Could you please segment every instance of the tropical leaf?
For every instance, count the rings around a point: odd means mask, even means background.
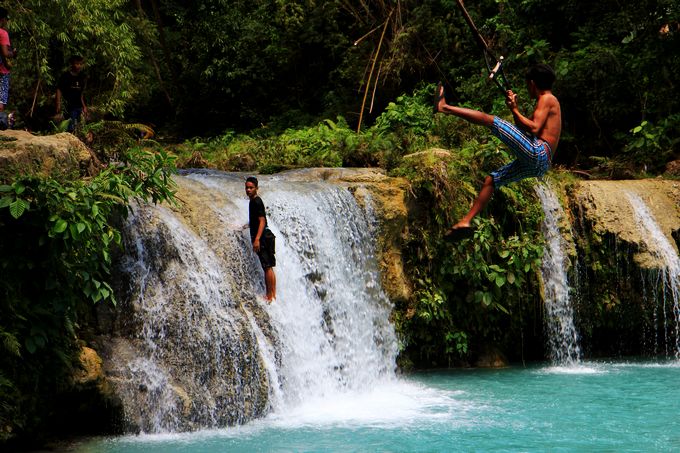
[[[28,209],[30,205],[28,201],[17,197],[14,201],[9,204],[10,214],[16,219],[22,216],[24,212]]]

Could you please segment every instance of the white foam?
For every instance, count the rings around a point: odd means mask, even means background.
[[[294,428],[306,426],[364,426],[397,427],[459,418],[471,408],[470,402],[458,398],[463,392],[455,392],[435,389],[399,380],[395,380],[381,385],[368,391],[360,392],[337,393],[327,397],[310,399],[295,407],[289,408],[284,412],[271,414],[267,420],[274,426],[284,428]]]
[[[575,364],[560,366],[552,366],[540,369],[537,373],[544,374],[557,374],[580,375],[584,375],[605,374],[609,372],[602,366],[591,364],[582,364]]]

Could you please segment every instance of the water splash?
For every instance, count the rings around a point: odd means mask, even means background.
[[[229,264],[217,249],[211,249],[209,238],[202,238],[175,212],[161,206],[138,206],[129,218],[126,233],[126,255],[121,261],[121,272],[130,282],[130,286],[119,299],[122,327],[105,347],[104,354],[113,386],[123,402],[129,429],[150,432],[184,431],[244,422],[267,412],[269,386],[262,357],[257,352],[257,336],[250,327],[242,293],[255,293],[255,288],[246,281],[238,281],[238,267],[248,262],[248,256],[241,252],[243,241],[234,233],[226,234],[217,245],[231,250]]]
[[[656,258],[665,265],[663,268],[647,272],[647,284],[650,289],[645,294],[649,291],[652,295],[652,299],[660,302],[661,317],[654,309],[655,317],[655,328],[660,321],[667,355],[673,354],[676,358],[680,358],[680,258],[677,251],[665,235],[644,201],[638,194],[630,191],[624,191],[633,209],[637,225],[648,251]],[[668,351],[669,346],[674,343],[674,351]]]
[[[541,269],[543,281],[546,319],[551,360],[554,364],[563,365],[570,365],[577,364],[581,359],[581,353],[578,334],[574,324],[574,314],[570,294],[570,289],[567,270],[568,266],[567,247],[559,227],[561,220],[565,218],[565,214],[553,190],[546,184],[536,184],[535,190],[540,199],[544,213],[544,219],[542,225],[542,230],[546,243]]]
[[[264,290],[262,270],[251,249],[248,232],[235,226],[247,223],[248,211],[241,175],[218,173],[197,173],[177,178],[184,207],[173,210],[160,206],[140,206],[133,211],[126,230],[127,253],[120,265],[130,284],[124,295],[125,328],[113,338],[105,353],[117,392],[122,398],[131,429],[152,433],[184,431],[243,423],[271,412],[283,414],[299,406],[328,397],[339,398],[348,392],[367,391],[395,379],[396,338],[389,320],[391,305],[380,286],[378,267],[374,254],[374,222],[369,199],[362,209],[348,190],[325,183],[288,181],[282,176],[260,178],[260,188],[267,207],[270,226],[277,237],[277,300],[269,306],[261,297]]]

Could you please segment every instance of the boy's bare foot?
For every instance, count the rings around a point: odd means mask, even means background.
[[[464,224],[458,223],[447,230],[444,235],[444,239],[451,242],[458,241],[472,236],[475,230],[468,224]]]

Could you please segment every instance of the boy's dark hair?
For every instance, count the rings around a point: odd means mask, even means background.
[[[84,57],[83,57],[80,55],[74,55],[69,58],[69,64],[71,65],[75,63],[82,62],[84,61]]]
[[[246,183],[249,182],[253,183],[255,187],[258,187],[258,181],[256,177],[252,176],[246,178]]]
[[[527,71],[526,78],[528,80],[535,81],[536,87],[542,90],[550,90],[556,78],[555,73],[551,67],[546,64],[536,64]]]
[[[7,19],[9,18],[9,14],[7,9],[3,7],[0,7],[0,20],[3,19]]]

